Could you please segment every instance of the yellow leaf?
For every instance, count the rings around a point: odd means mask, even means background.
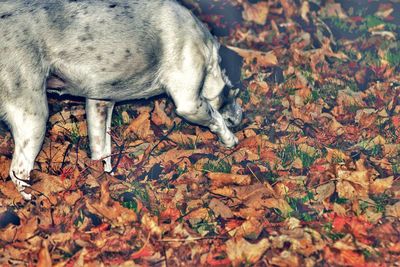
[[[390,177],[382,179],[377,179],[373,181],[370,185],[370,189],[371,193],[377,194],[381,194],[385,192],[385,190],[386,190],[392,187],[393,182],[394,178],[393,176]]]

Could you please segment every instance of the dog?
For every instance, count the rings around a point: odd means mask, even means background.
[[[148,98],[165,93],[172,98],[178,115],[195,124],[208,127],[229,149],[237,144],[238,140],[228,127],[237,126],[242,118],[242,109],[235,101],[241,86],[240,82],[242,58],[234,52],[219,44],[206,27],[187,9],[174,0],[102,0],[0,0],[0,116],[8,125],[13,137],[15,146],[9,175],[24,198],[30,200],[32,196],[24,191],[29,185],[30,174],[44,138],[48,115],[47,92],[83,97],[86,99],[86,112],[91,155],[92,160],[105,159],[104,171],[111,172],[111,138],[108,132],[111,126],[111,118],[114,104],[119,101]]]

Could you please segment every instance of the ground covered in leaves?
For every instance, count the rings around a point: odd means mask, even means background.
[[[287,266],[392,266],[400,261],[400,180],[400,81],[399,77],[400,49],[398,38],[400,33],[400,5],[394,1],[305,1],[283,0],[259,1],[229,0],[214,1],[184,0],[185,4],[208,25],[221,42],[230,46],[244,57],[243,78],[245,88],[239,96],[245,111],[245,118],[241,126],[234,130],[241,143],[232,150],[225,149],[207,129],[191,125],[177,117],[170,99],[161,97],[145,102],[130,103],[116,107],[112,126],[114,176],[102,173],[102,163],[90,161],[83,102],[73,100],[61,101],[50,97],[51,115],[45,142],[32,175],[34,200],[26,203],[19,195],[7,175],[14,145],[10,134],[3,126],[0,138],[0,266],[102,266],[131,266],[135,265],[168,266],[224,266],[228,265]]]

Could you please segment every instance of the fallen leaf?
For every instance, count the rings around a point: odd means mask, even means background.
[[[50,255],[48,247],[48,240],[43,240],[42,243],[42,247],[39,252],[37,265],[35,266],[40,267],[51,267],[52,265],[51,255]]]
[[[226,219],[232,218],[233,216],[233,214],[230,208],[222,202],[219,200],[215,198],[214,198],[210,201],[209,206],[209,208],[214,212],[215,216],[221,216],[221,218]]]
[[[235,184],[238,185],[250,185],[251,181],[251,177],[248,175],[231,174],[227,173],[217,173],[211,172],[207,174],[207,176],[211,181],[212,186],[216,187],[220,187],[222,186]]]
[[[263,25],[265,24],[268,16],[269,10],[269,6],[268,2],[262,2],[264,1],[253,4],[249,4],[246,2],[244,2],[244,7],[243,16],[244,20],[251,21],[252,21],[258,24]]]
[[[150,116],[149,112],[145,110],[146,111],[141,112],[138,117],[131,121],[130,125],[128,127],[124,132],[124,136],[127,136],[132,133],[136,135],[139,139],[146,140],[148,139],[146,138],[153,137],[154,133],[151,129],[150,120]]]
[[[376,194],[381,194],[385,192],[387,190],[392,187],[394,178],[392,175],[391,177],[389,177],[381,179],[375,179],[370,185],[370,192]]]
[[[243,263],[248,263],[252,264],[256,263],[265,252],[270,246],[270,242],[266,238],[262,239],[257,243],[253,244],[249,242],[242,238],[234,238],[227,241],[226,244],[228,257],[231,261],[234,266],[239,266]]]

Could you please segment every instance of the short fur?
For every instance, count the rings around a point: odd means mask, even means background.
[[[206,28],[188,10],[172,0],[153,0],[149,1],[135,0],[104,1],[92,0],[0,0],[0,116],[7,122],[14,137],[15,147],[10,173],[12,179],[25,198],[29,199],[30,195],[22,191],[28,186],[29,174],[42,144],[48,115],[46,92],[46,81],[50,87],[49,91],[87,98],[86,105],[90,144],[93,159],[105,159],[105,171],[111,171],[111,139],[107,132],[111,125],[111,115],[115,101],[148,98],[165,92],[172,97],[179,115],[190,121],[210,128],[226,146],[231,147],[237,143],[237,138],[226,126],[239,123],[242,115],[240,107],[231,99],[228,104],[230,110],[222,114],[218,111],[224,102],[223,90],[227,84],[230,90],[239,83],[240,65],[230,62],[231,52],[221,47],[222,65],[226,65],[226,71],[220,68],[218,52],[220,46]],[[233,113],[235,117],[227,125],[227,120]]]

